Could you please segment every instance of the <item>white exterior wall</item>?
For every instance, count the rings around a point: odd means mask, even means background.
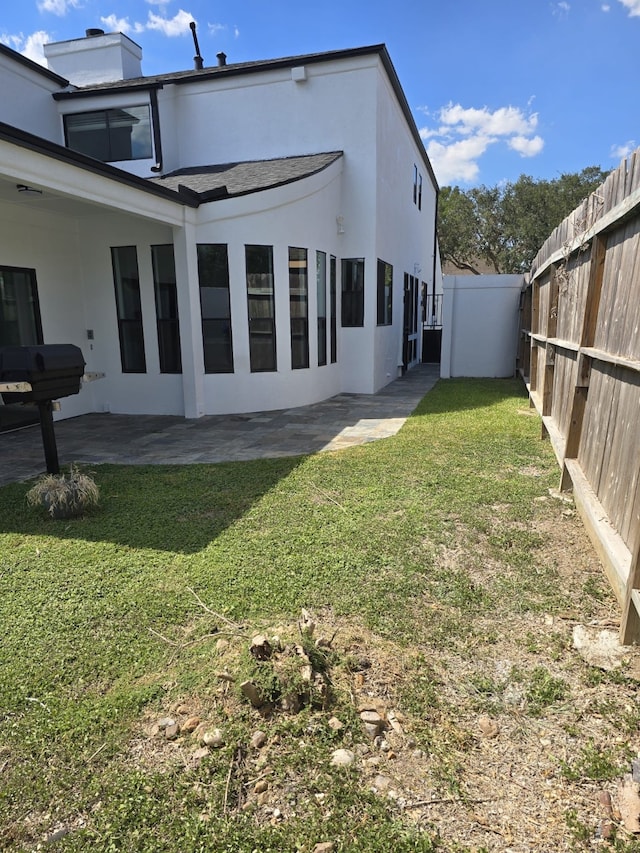
[[[60,90],[60,84],[41,73],[13,60],[0,51],[0,80],[2,81],[1,110],[0,120],[6,123],[60,144],[62,143],[61,127],[56,104],[52,97],[52,93]]]
[[[492,377],[503,378],[514,376],[516,363],[520,296],[523,280],[522,275],[466,275],[458,276],[444,275],[443,280],[444,293],[441,368],[441,378],[462,377]]]
[[[0,202],[0,218],[8,224],[0,235],[0,264],[35,268],[46,342],[71,342],[81,347],[89,370],[107,375],[63,402],[62,417],[93,410],[133,413],[201,415],[300,406],[344,392],[372,393],[397,376],[402,357],[403,279],[405,271],[430,284],[433,271],[433,230],[435,226],[435,190],[378,54],[308,65],[300,83],[289,68],[165,87],[158,92],[165,172],[182,167],[342,150],[345,155],[319,174],[274,189],[201,205],[197,211],[7,143],[0,152],[0,179],[19,175],[28,183],[46,187],[45,195],[14,216],[12,205]],[[229,256],[234,357],[234,374],[204,374],[196,258],[196,243],[227,243]],[[250,373],[244,245],[273,245],[277,336],[277,372]],[[123,375],[121,368],[110,246],[137,247],[147,373]],[[184,376],[160,374],[150,245],[174,243]],[[292,370],[290,348],[288,246],[308,249],[309,368]],[[341,259],[365,258],[365,327],[340,328]],[[49,130],[61,135],[63,113],[148,103],[148,92],[133,92],[53,102]],[[317,367],[316,250],[327,253],[327,366]],[[377,327],[377,258],[390,262],[394,269],[393,326]],[[329,327],[329,261],[336,256],[338,363],[330,364]],[[422,211],[413,202],[413,162],[423,175]],[[147,178],[155,159],[116,164]]]
[[[375,328],[373,391],[378,390],[398,375],[398,370],[402,365],[403,313],[404,299],[404,273],[417,277],[420,283],[426,282],[431,293],[434,271],[434,236],[437,193],[417,145],[408,131],[400,133],[399,128],[406,127],[405,120],[386,74],[380,73],[378,80],[377,119],[377,144],[376,257],[393,265],[393,301],[391,326],[376,326],[376,268],[371,269],[370,292],[374,294],[372,322]],[[422,193],[421,210],[413,201],[414,163],[422,177]],[[422,331],[422,323],[418,322],[418,353],[420,358]]]

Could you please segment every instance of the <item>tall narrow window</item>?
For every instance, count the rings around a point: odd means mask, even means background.
[[[249,325],[250,367],[252,372],[276,371],[276,339],[273,260],[273,246],[245,245],[245,251]]]
[[[42,328],[37,293],[35,269],[7,267],[1,266],[0,271],[0,345],[34,345],[43,343]]]
[[[416,165],[414,163],[413,176],[413,203],[417,205],[418,187],[418,170]]]
[[[173,244],[151,246],[155,297],[160,373],[181,373],[180,335],[179,326],[177,291]]]
[[[197,250],[205,373],[231,373],[234,369],[227,245],[223,244],[198,244]]]
[[[364,325],[364,259],[342,259],[342,327],[360,327]]]
[[[377,266],[377,325],[390,325],[392,322],[392,301],[393,279],[393,269],[392,265],[378,259]]]
[[[0,346],[7,345],[23,346],[42,344],[43,338],[37,291],[36,274],[35,269],[0,266]],[[0,397],[0,432],[39,422],[37,407],[16,403],[7,403],[5,398]]]
[[[317,307],[317,328],[318,350],[318,366],[322,366],[327,364],[327,291],[326,268],[326,252],[316,251],[316,258]]]
[[[337,262],[335,256],[330,256],[330,283],[329,287],[330,293],[330,359],[332,364],[337,362]]]
[[[292,369],[309,368],[309,345],[308,306],[308,269],[307,250],[302,248],[295,248],[289,247],[289,294],[290,314],[291,360]]]
[[[418,195],[417,206],[420,211],[422,207],[422,197],[423,177],[420,173],[418,184]]]
[[[136,246],[125,246],[111,248],[116,301],[122,372],[127,373],[146,373],[146,368],[139,277]]]

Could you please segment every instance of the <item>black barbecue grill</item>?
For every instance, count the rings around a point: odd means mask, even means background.
[[[76,394],[80,391],[85,364],[81,349],[72,344],[51,344],[34,346],[10,346],[0,347],[0,392],[5,403],[34,403],[38,405],[47,471],[53,474],[59,474],[59,468],[53,423],[53,400]]]

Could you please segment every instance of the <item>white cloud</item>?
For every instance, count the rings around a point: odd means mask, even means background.
[[[117,18],[115,14],[112,14],[108,16],[99,18],[101,22],[110,32],[120,32],[125,34],[140,26],[136,24],[132,26],[129,22],[129,18]]]
[[[508,147],[517,152],[524,157],[530,157],[535,156],[541,152],[544,146],[544,140],[539,136],[528,138],[524,136],[517,135],[507,141]]]
[[[434,140],[427,145],[427,151],[440,185],[445,185],[459,181],[469,183],[477,179],[479,172],[478,160],[495,140],[488,137],[476,136],[454,142],[447,145]]]
[[[629,140],[625,143],[620,145],[613,145],[610,150],[610,157],[615,160],[620,160],[626,158],[637,147],[635,140]]]
[[[68,11],[72,8],[77,8],[80,4],[80,0],[41,0],[37,3],[37,7],[40,12],[48,12],[61,17],[67,14]]]
[[[609,12],[611,8],[610,5],[606,3],[601,5],[601,10],[606,13],[608,13]]]
[[[47,44],[53,40],[52,36],[45,31],[37,31],[26,37],[22,34],[16,35],[0,35],[0,42],[10,47],[29,59],[37,63],[46,67],[47,64],[44,55],[43,48],[43,44]]]
[[[209,32],[215,37],[218,33],[227,29],[227,26],[222,24],[216,23],[209,23],[208,28]]]
[[[471,108],[464,108],[459,104],[450,104],[439,111],[439,116],[442,123],[456,132],[466,134],[480,132],[485,134],[502,136],[516,133],[525,134],[533,132],[537,126],[538,118],[536,113],[527,116],[519,109],[512,106],[500,108],[492,112],[486,107],[481,109]]]
[[[514,106],[502,107],[492,111],[488,108],[466,108],[459,104],[450,103],[432,116],[438,124],[433,127],[423,127],[420,131],[421,138],[428,142],[426,146],[439,182],[443,185],[456,182],[470,183],[476,180],[480,173],[479,161],[490,146],[503,143],[523,157],[531,157],[540,153],[544,145],[543,138],[535,134],[538,124],[538,114],[526,112]],[[431,115],[427,109],[420,108],[427,116]]]
[[[234,28],[234,37],[237,39],[240,35],[240,31],[238,27],[236,25]]]
[[[152,12],[149,12],[146,29],[159,31],[169,37],[179,36],[189,32],[189,24],[195,19],[190,13],[180,9],[176,15],[170,19],[165,18]]]
[[[632,17],[636,16],[640,16],[640,0],[619,0],[629,11],[629,16]]]

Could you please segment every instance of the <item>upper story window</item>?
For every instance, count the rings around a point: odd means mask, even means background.
[[[130,160],[147,159],[153,157],[150,112],[148,104],[123,108],[112,108],[68,115],[64,116],[65,139],[67,147],[104,162],[114,162]]]

